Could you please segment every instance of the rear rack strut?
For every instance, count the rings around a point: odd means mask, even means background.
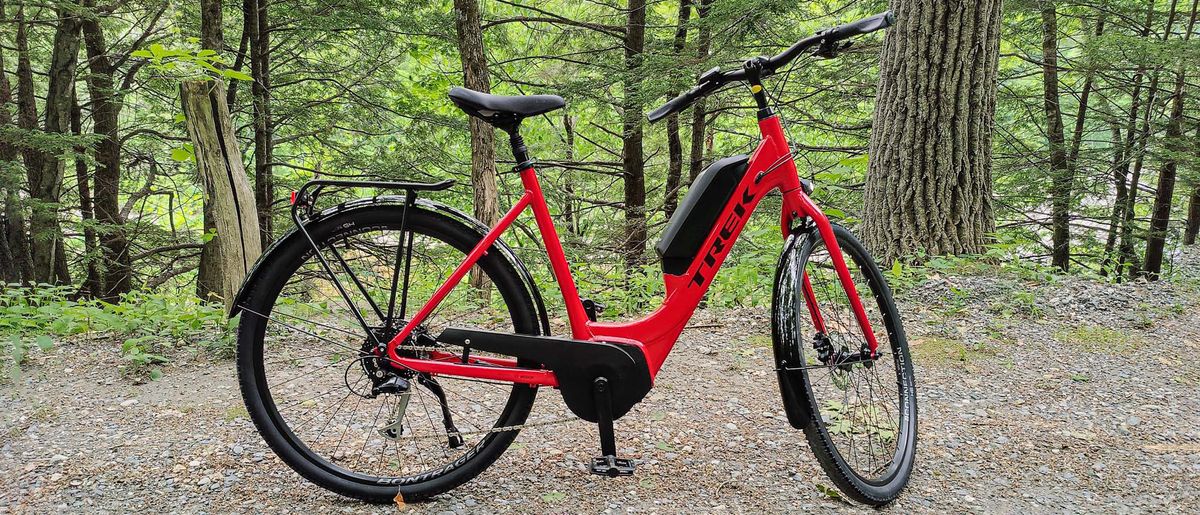
[[[387,342],[379,339],[353,301],[326,258],[307,230],[301,217],[302,209],[305,218],[310,219],[318,197],[327,188],[373,188],[404,191],[404,206],[401,218],[401,235],[406,231],[408,210],[416,203],[417,191],[443,191],[453,186],[456,182],[449,179],[434,183],[318,179],[309,181],[291,195],[291,216],[295,226],[309,244],[322,267],[357,320],[374,344],[382,349]],[[403,265],[404,281],[407,286],[411,262],[412,232],[408,232],[408,240],[398,246],[390,298],[385,313],[374,301],[363,285],[353,273],[349,273],[348,267],[334,248],[334,255],[345,269],[357,288],[361,291],[373,310],[383,323],[390,325],[398,318],[403,318],[407,307],[407,295],[402,296],[398,316],[395,309],[396,283],[399,279],[400,269]]]

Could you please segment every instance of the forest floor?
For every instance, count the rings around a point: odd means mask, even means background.
[[[912,483],[890,512],[1188,512],[1200,508],[1200,372],[1190,359],[1200,354],[1200,252],[1179,258],[1181,277],[1170,283],[1107,284],[1067,277],[1049,283],[986,269],[926,277],[902,293],[900,301],[916,364],[920,418],[918,461]],[[33,357],[19,382],[0,386],[0,512],[38,513],[70,511],[159,512],[390,512],[395,506],[369,506],[327,493],[303,481],[270,453],[245,414],[230,361],[175,355],[161,380],[139,384],[121,375],[118,347],[108,340],[82,338]],[[622,453],[644,460],[633,478],[605,479],[583,471],[598,446],[594,426],[579,422],[529,429],[495,465],[472,482],[429,502],[407,505],[410,512],[732,512],[833,511],[871,512],[826,495],[829,484],[801,435],[783,419],[772,362],[765,309],[701,312],[658,377],[656,389],[616,426]],[[534,414],[562,413],[561,401],[550,390],[540,395]]]

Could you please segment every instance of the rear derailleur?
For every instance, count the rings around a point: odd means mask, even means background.
[[[385,438],[394,441],[399,440],[404,431],[404,417],[413,392],[412,387],[413,380],[434,395],[438,400],[447,437],[447,446],[451,448],[461,448],[466,442],[454,423],[444,390],[436,378],[429,374],[415,371],[392,364],[385,356],[386,343],[399,331],[389,327],[372,328],[372,338],[365,342],[359,353],[359,361],[364,372],[372,382],[370,394],[358,394],[365,398],[374,399],[382,395],[396,395],[398,399],[386,425],[378,429],[378,433]],[[432,346],[437,344],[424,328],[419,328],[409,340],[423,346]],[[398,351],[402,357],[418,357],[423,351],[415,349],[405,349],[403,344]]]

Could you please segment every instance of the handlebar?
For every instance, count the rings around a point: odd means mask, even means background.
[[[766,77],[790,63],[803,52],[815,46],[820,46],[818,52],[832,52],[836,47],[836,43],[852,37],[888,28],[894,24],[895,18],[891,10],[864,19],[831,28],[799,41],[779,54],[769,58],[755,58],[746,63],[756,62],[760,67],[759,77]],[[745,68],[729,72],[723,72],[718,68],[713,68],[702,74],[698,81],[698,85],[672,99],[646,116],[651,124],[685,109],[698,99],[713,93],[728,83],[746,80],[748,76]]]

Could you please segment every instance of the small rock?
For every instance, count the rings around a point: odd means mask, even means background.
[[[126,407],[130,407],[135,405],[139,403],[140,402],[136,399],[128,399],[121,402],[119,406]]]

